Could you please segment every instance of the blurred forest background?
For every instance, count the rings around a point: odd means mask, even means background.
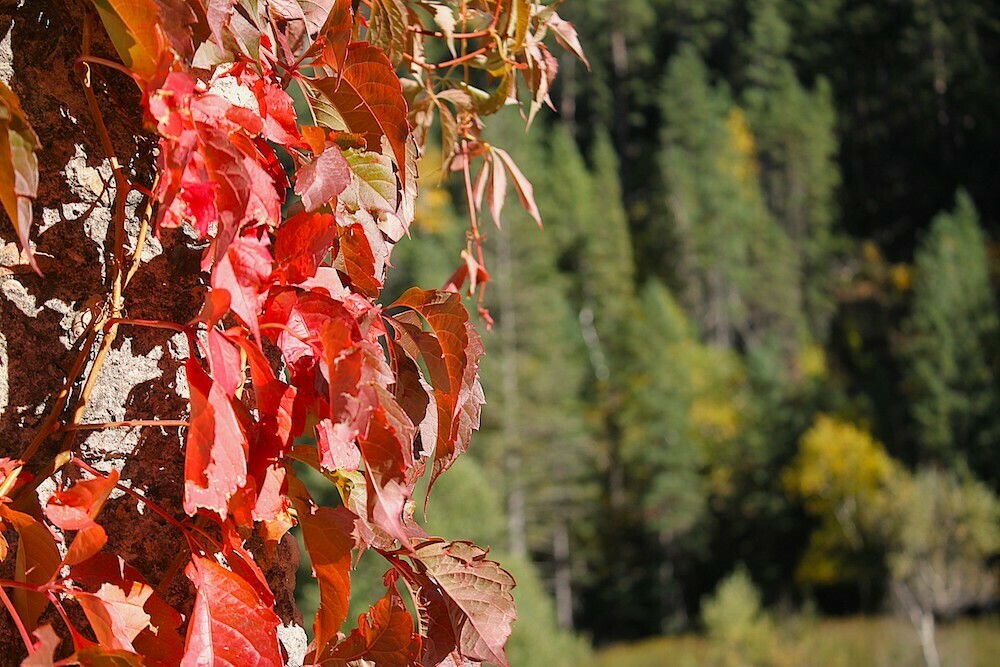
[[[560,52],[560,77],[551,96],[559,112],[538,115],[529,134],[515,109],[507,109],[488,125],[487,139],[510,150],[534,187],[545,231],[510,203],[504,229],[489,228],[487,305],[496,325],[484,337],[485,422],[468,455],[442,478],[430,502],[430,531],[485,543],[518,578],[519,620],[511,646],[512,665],[840,665],[993,665],[1000,650],[996,579],[1000,549],[1000,165],[1000,3],[962,0],[572,0],[559,9],[579,30],[592,69]],[[440,175],[440,156],[431,151],[421,165],[424,190],[412,239],[397,248],[387,299],[412,284],[441,286],[457,265],[466,224],[464,191]],[[362,561],[355,588],[380,580]],[[592,647],[656,638],[592,655]]]

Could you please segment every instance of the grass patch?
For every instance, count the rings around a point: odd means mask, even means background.
[[[778,620],[777,629],[779,647],[775,652],[776,658],[766,666],[746,662],[745,667],[910,667],[922,667],[924,663],[916,634],[906,620],[890,617],[859,617],[817,620],[799,617]],[[714,667],[720,663],[719,653],[708,638],[699,634],[650,639],[632,644],[611,646],[596,654],[592,667]],[[980,619],[964,619],[939,626],[938,645],[944,667],[993,667],[1000,663],[1000,617]]]

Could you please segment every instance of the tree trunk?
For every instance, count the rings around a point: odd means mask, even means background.
[[[935,628],[935,621],[933,612],[924,612],[920,614],[919,631],[922,649],[927,667],[941,667],[941,663],[936,645]]]
[[[556,524],[553,535],[553,554],[555,569],[554,589],[558,623],[560,628],[568,630],[573,629],[573,604],[572,575],[570,563],[570,540],[568,522],[564,520]]]
[[[116,198],[111,159],[104,149],[75,64],[82,51],[85,13],[92,13],[93,55],[118,60],[89,4],[59,0],[0,0],[0,75],[14,91],[43,146],[38,156],[41,179],[31,235],[44,276],[32,274],[21,264],[13,227],[5,215],[0,222],[0,457],[20,458],[53,412],[60,425],[78,414],[80,423],[104,423],[131,420],[185,420],[188,390],[181,370],[188,351],[184,338],[165,330],[121,326],[116,336],[86,332],[94,312],[108,302],[115,244],[112,206]],[[123,482],[180,518],[183,487],[183,428],[134,427],[55,433],[43,440],[28,470],[37,475],[62,448],[72,447],[75,454],[100,471],[119,470]],[[121,555],[183,613],[191,611],[192,588],[182,573],[187,549],[182,533],[120,493],[111,499],[98,519],[110,535],[107,550]],[[179,230],[169,230],[158,238],[148,237],[141,252],[142,263],[123,295],[127,317],[185,323],[199,311],[204,280],[200,270],[200,253]],[[134,83],[120,72],[94,65],[90,75],[117,159],[138,184],[153,187],[156,141],[143,131],[140,93]],[[274,554],[253,550],[270,580],[282,622],[298,624],[292,595],[298,555],[290,535]],[[138,191],[126,198],[125,259],[130,260],[148,203]],[[25,651],[7,613],[0,608],[0,650],[16,665]],[[304,650],[304,633],[297,627],[283,630],[292,663]],[[75,468],[67,466],[38,485],[37,498],[42,505],[57,484]],[[0,567],[0,577],[11,577],[16,533],[6,531],[12,552]],[[39,512],[32,492],[18,502],[21,511]],[[63,637],[68,634],[50,608],[41,622],[50,622]],[[56,398],[65,386],[69,391],[62,405]],[[83,371],[73,378],[73,367],[79,358]],[[93,373],[88,401],[85,379]],[[61,655],[70,649],[68,641],[62,641]]]
[[[527,547],[525,493],[522,484],[522,462],[521,453],[519,385],[518,375],[516,305],[512,251],[509,228],[505,225],[497,233],[499,260],[498,290],[501,309],[499,328],[500,345],[503,362],[503,422],[502,426],[503,440],[506,445],[504,466],[507,479],[506,496],[509,548],[512,554],[519,557],[527,557]]]

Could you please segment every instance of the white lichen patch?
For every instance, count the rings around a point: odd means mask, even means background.
[[[0,41],[0,78],[6,85],[10,86],[13,78],[13,61],[14,59],[12,45],[12,34],[14,26],[14,21],[12,20],[6,33]]]
[[[304,629],[301,626],[291,623],[289,625],[277,625],[277,634],[279,641],[284,648],[288,657],[287,667],[301,667],[304,663],[305,658],[308,647],[308,638]]]
[[[27,317],[34,318],[42,311],[42,307],[38,306],[36,299],[21,283],[15,280],[0,281],[0,291],[6,299],[7,299]]]
[[[162,347],[153,348],[147,355],[137,355],[133,353],[131,341],[125,338],[119,349],[111,349],[102,367],[93,393],[88,402],[83,423],[105,423],[125,421],[129,397],[134,387],[162,376],[159,363],[163,355]],[[132,452],[139,441],[140,428],[112,428],[90,432],[81,448],[88,461],[93,461],[95,466],[103,472],[107,472],[113,467],[111,462],[122,459]],[[154,414],[143,418],[154,418]]]

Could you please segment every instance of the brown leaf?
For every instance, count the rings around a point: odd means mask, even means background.
[[[337,110],[350,131],[363,135],[366,139],[369,151],[380,152],[382,137],[386,138],[393,154],[399,177],[404,187],[406,183],[406,141],[409,134],[406,104],[399,81],[389,61],[381,50],[365,42],[357,42],[348,47],[345,64],[338,77],[312,80],[312,85],[322,93]]]
[[[420,574],[416,575],[418,586],[440,590],[441,598],[437,604],[444,604],[458,643],[459,652],[465,657],[504,666],[508,664],[504,648],[516,616],[512,590],[515,585],[513,577],[496,563],[486,559],[487,552],[470,542],[448,542],[438,539],[432,539],[415,546],[411,558]],[[442,618],[440,608],[431,611]]]
[[[421,639],[414,631],[413,620],[401,598],[393,585],[384,597],[359,618],[358,628],[346,639],[335,647],[330,661],[323,664],[342,666],[360,661],[370,662],[379,667],[409,667],[416,664],[420,655]]]
[[[24,115],[17,97],[4,83],[0,81],[0,201],[13,225],[31,267],[40,274],[29,240],[30,228],[33,216],[32,203],[37,196],[38,180],[38,167],[35,153],[40,147],[40,142]]]

